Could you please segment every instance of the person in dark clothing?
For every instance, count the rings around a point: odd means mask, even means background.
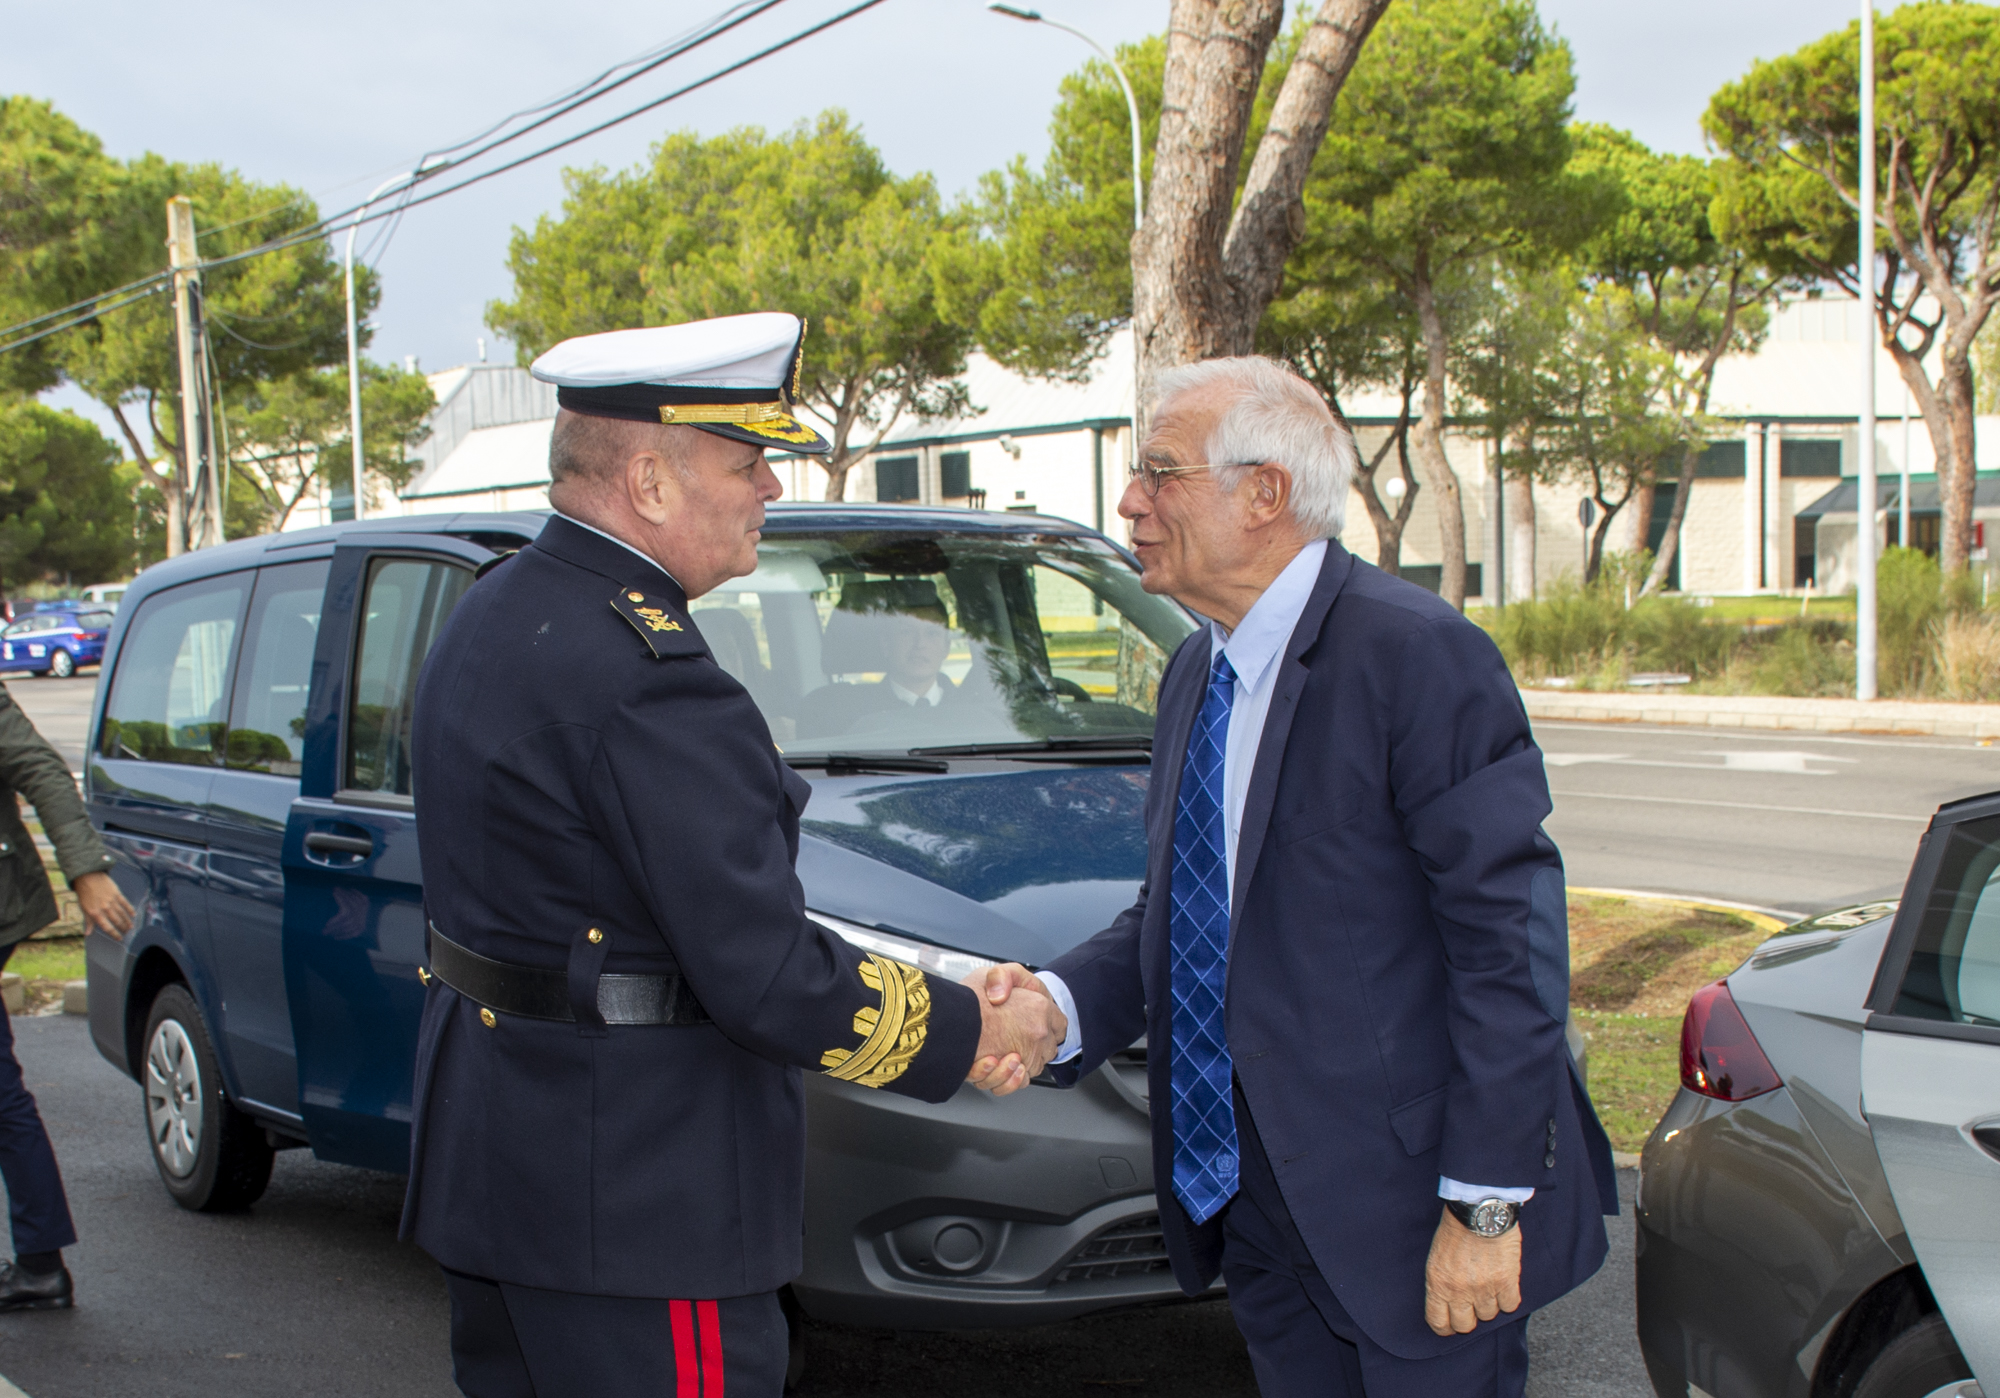
[[[68,765],[0,686],[0,969],[22,941],[59,918],[58,904],[39,852],[20,815],[18,796],[33,805],[88,925],[111,937],[123,937],[134,925],[134,910],[108,874],[112,859],[89,822]],[[77,1240],[57,1163],[34,1097],[26,1087],[15,1053],[10,1019],[0,1013],[0,1169],[9,1199],[15,1260],[0,1267],[0,1310],[67,1308],[73,1304],[73,1283],[60,1252]]]

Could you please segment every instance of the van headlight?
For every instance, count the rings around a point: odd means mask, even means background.
[[[999,964],[994,960],[865,927],[816,911],[808,910],[807,916],[852,945],[888,958],[915,965],[927,972],[956,982],[975,972],[980,972]]]

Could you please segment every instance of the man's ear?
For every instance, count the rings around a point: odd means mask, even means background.
[[[647,449],[633,453],[625,463],[623,482],[630,505],[635,513],[650,524],[657,527],[665,524],[671,514],[673,501],[667,482],[672,468],[657,451]]]
[[[1288,518],[1292,482],[1291,473],[1282,466],[1267,463],[1254,466],[1244,484],[1248,489],[1246,503],[1257,525],[1263,527]]]

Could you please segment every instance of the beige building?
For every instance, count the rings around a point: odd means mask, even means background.
[[[1676,583],[1691,594],[1839,591],[1851,586],[1856,542],[1857,404],[1863,316],[1851,298],[1795,301],[1775,313],[1770,335],[1756,354],[1722,361],[1710,408],[1729,428],[1702,455],[1688,507]],[[1130,337],[1119,334],[1087,383],[1027,379],[975,353],[965,376],[973,411],[952,420],[895,422],[847,477],[845,499],[1046,513],[1093,525],[1123,541],[1127,529],[1115,512],[1131,457],[1132,353]],[[544,507],[547,502],[547,449],[555,407],[553,390],[512,366],[478,364],[430,376],[439,402],[416,474],[399,496],[371,500],[375,512],[411,513]],[[1582,570],[1586,535],[1577,513],[1585,492],[1575,482],[1499,488],[1491,442],[1448,424],[1446,453],[1459,479],[1465,515],[1471,600],[1496,601],[1503,572],[1510,599],[1530,595]],[[1878,535],[1885,543],[1902,538],[1900,472],[1911,472],[1909,537],[1935,548],[1937,501],[1931,447],[1919,414],[1904,427],[1905,391],[1890,359],[1878,351]],[[1441,537],[1431,492],[1420,490],[1400,553],[1405,576],[1436,586]],[[1377,393],[1344,402],[1363,452],[1371,454],[1394,424],[1395,404]],[[1610,550],[1658,545],[1675,486],[1655,487],[1650,538],[1636,538],[1637,511],[1627,504],[1606,536]],[[821,500],[828,479],[815,459],[776,457],[787,499]],[[1376,540],[1358,495],[1351,502],[1344,542],[1364,559],[1376,559]],[[2000,417],[1979,421],[1980,471],[2000,471]],[[287,528],[307,527],[336,517],[334,499],[302,502]],[[1980,482],[1977,518],[2000,520],[2000,480]]]

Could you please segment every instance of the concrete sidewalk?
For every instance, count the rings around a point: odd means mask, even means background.
[[[2000,705],[1915,701],[1879,701],[1761,696],[1719,696],[1664,693],[1597,692],[1524,688],[1521,692],[1531,719],[1638,723],[1740,729],[1800,730],[1827,733],[1922,735],[1979,739],[2000,739]]]

